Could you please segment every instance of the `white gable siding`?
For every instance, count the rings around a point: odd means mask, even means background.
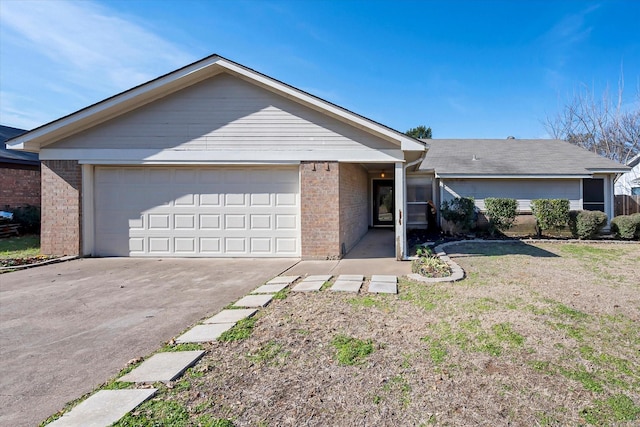
[[[621,175],[615,183],[615,195],[632,195],[634,191],[633,189],[636,188],[635,192],[639,192],[638,188],[640,188],[640,163],[634,166],[630,171]]]
[[[443,181],[443,201],[451,200],[456,197],[474,197],[476,206],[481,210],[485,210],[484,199],[489,197],[508,198],[515,198],[518,202],[518,209],[525,212],[530,211],[530,201],[534,199],[569,199],[571,210],[582,210],[580,179],[531,179],[527,180],[519,179],[485,179],[463,180],[448,179]]]
[[[53,144],[44,155],[50,155],[55,151],[83,150],[86,156],[86,150],[138,150],[142,153],[155,152],[182,152],[186,151],[209,152],[213,160],[218,152],[246,152],[249,159],[260,158],[255,152],[325,152],[326,159],[340,160],[340,152],[348,152],[351,157],[356,153],[362,153],[363,158],[379,150],[390,152],[400,152],[399,146],[283,97],[227,74],[222,74],[187,88],[86,131]]]

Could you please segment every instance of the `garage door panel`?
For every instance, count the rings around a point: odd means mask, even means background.
[[[262,167],[244,168],[164,168],[96,167],[95,209],[96,255],[139,256],[257,256],[299,256],[299,231],[298,172],[296,167],[270,169]]]

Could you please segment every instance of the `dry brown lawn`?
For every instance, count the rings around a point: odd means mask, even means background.
[[[456,283],[420,284],[402,279],[398,295],[369,295],[365,286],[360,294],[338,294],[327,289],[311,294],[290,293],[258,313],[249,338],[209,345],[205,357],[182,378],[121,421],[120,425],[351,426],[437,426],[634,425],[640,424],[640,244],[526,244],[522,243],[464,244],[449,247],[450,256],[466,270],[467,279]],[[348,342],[336,345],[336,337],[341,337]],[[338,359],[338,346],[343,352],[342,364]]]

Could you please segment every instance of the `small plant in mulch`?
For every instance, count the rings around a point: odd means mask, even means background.
[[[416,251],[418,258],[412,261],[412,272],[415,273],[422,275],[421,276],[434,278],[447,277],[451,275],[451,270],[448,264],[435,255],[429,248],[419,247]]]

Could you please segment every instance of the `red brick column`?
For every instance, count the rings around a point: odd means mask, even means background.
[[[82,170],[77,161],[67,160],[44,160],[42,164],[42,185],[41,250],[43,254],[70,255],[79,255],[81,251],[81,227],[82,222],[81,199]]]
[[[302,244],[301,253],[303,259],[338,259],[341,255],[340,241],[339,180],[339,164],[335,162],[303,162],[300,166],[301,192],[301,216]]]
[[[347,253],[357,243],[368,230],[369,207],[368,200],[368,174],[365,168],[358,164],[340,163],[340,232],[341,248],[344,244],[344,249]]]

